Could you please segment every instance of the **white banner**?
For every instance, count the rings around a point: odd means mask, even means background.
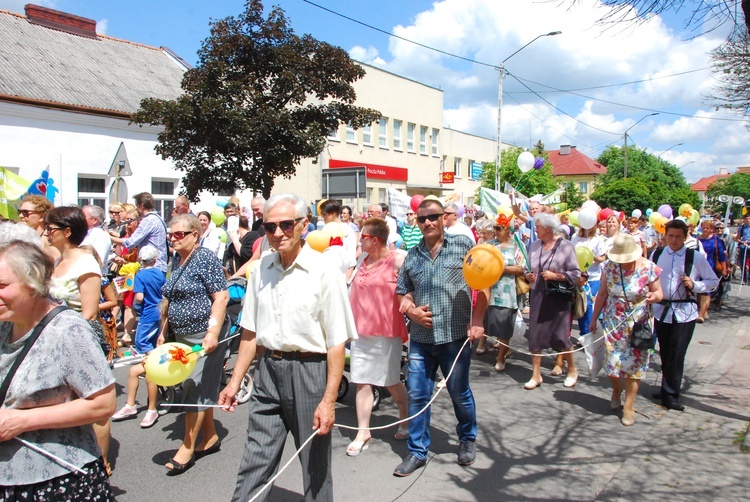
[[[406,213],[410,208],[411,197],[397,190],[388,187],[389,212],[391,216],[400,221],[406,221]]]

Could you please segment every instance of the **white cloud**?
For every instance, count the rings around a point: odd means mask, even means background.
[[[102,35],[106,35],[108,27],[108,19],[105,18],[98,21],[97,22],[96,27],[96,31],[97,33]]]
[[[349,52],[349,56],[354,60],[377,66],[386,66],[386,62],[379,55],[379,51],[373,46],[371,45],[366,48],[361,46],[354,46]]]

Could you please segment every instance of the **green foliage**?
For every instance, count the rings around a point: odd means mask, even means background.
[[[567,208],[574,209],[578,208],[584,203],[586,199],[577,187],[575,183],[566,183],[564,186],[563,200],[566,204]]]
[[[609,190],[614,190],[622,195],[622,200],[615,198],[608,207],[625,210],[629,212],[636,208],[643,210],[649,207],[656,207],[666,203],[675,208],[686,202],[697,208],[701,205],[698,195],[692,191],[683,174],[676,166],[634,146],[627,146],[627,182],[637,182],[647,189],[645,195],[630,208],[632,198],[625,189],[628,186],[614,183],[623,180],[625,160],[623,147],[609,146],[596,160],[607,167],[607,172],[598,178],[595,190],[591,198],[601,205],[600,200],[610,200]],[[633,186],[631,193],[641,193],[640,187]]]
[[[525,150],[519,147],[512,147],[502,151],[500,175],[500,191],[503,191],[503,187],[506,182],[513,186],[520,192],[530,196],[537,194],[548,194],[558,189],[559,184],[552,175],[552,166],[547,160],[540,170],[533,169],[528,173],[522,173],[517,165],[518,156]],[[489,163],[484,165],[482,184],[485,188],[495,189],[495,163]],[[531,151],[535,157],[548,158],[540,139]]]
[[[637,208],[652,207],[655,205],[649,187],[643,182],[637,179],[628,178],[624,179],[614,180],[606,184],[597,185],[590,198],[599,204],[602,208],[607,207],[625,211],[627,215]]]
[[[718,212],[724,215],[726,208],[726,203],[722,203],[718,201],[718,196],[723,195],[738,196],[742,197],[746,200],[750,200],[750,174],[746,173],[736,173],[727,178],[720,179],[710,185],[706,193],[707,202],[706,203],[706,210],[712,213]],[[732,211],[735,216],[741,214],[741,206],[733,204]]]
[[[356,97],[351,83],[363,77],[366,72],[353,62],[343,49],[319,41],[308,35],[296,36],[280,7],[274,7],[265,19],[261,0],[248,0],[242,15],[211,22],[211,35],[202,43],[197,66],[184,74],[182,86],[185,93],[175,100],[145,99],[133,118],[133,123],[163,126],[155,151],[164,158],[172,159],[177,169],[186,172],[182,180],[188,196],[195,201],[200,190],[215,192],[222,189],[258,188],[268,198],[277,176],[292,177],[297,165],[303,158],[315,157],[325,148],[327,132],[349,122],[356,128],[378,120],[381,114],[374,110],[354,106]]]

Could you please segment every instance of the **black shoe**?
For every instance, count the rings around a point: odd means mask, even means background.
[[[457,461],[459,465],[464,466],[469,466],[475,462],[476,454],[476,447],[474,441],[461,441],[458,452],[458,456]]]
[[[410,453],[403,459],[402,463],[397,466],[393,473],[394,476],[401,477],[405,477],[410,475],[419,468],[420,468],[426,465],[426,459],[421,459],[414,454]]]
[[[684,411],[685,406],[681,404],[677,401],[673,399],[663,399],[662,403],[664,407],[670,410],[680,411]]]
[[[659,400],[663,400],[663,395],[661,391],[657,391],[659,392],[654,392],[652,395],[653,398]]]
[[[209,455],[219,452],[221,447],[221,439],[218,439],[212,446],[203,450],[195,450],[194,454],[196,459],[197,460]]]
[[[183,464],[178,462],[173,458],[169,461],[173,467],[168,469],[167,476],[174,476],[181,475],[195,465],[196,458],[194,454],[187,463]]]

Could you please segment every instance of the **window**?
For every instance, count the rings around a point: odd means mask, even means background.
[[[462,159],[458,157],[454,158],[454,166],[453,170],[455,178],[460,178],[461,176],[461,163]]]
[[[177,187],[177,182],[173,180],[152,180],[151,185],[151,193],[154,197],[155,201],[155,211],[159,213],[167,221],[171,218],[171,214],[174,207],[174,200],[176,196],[175,192]]]
[[[407,128],[407,151],[414,153],[415,151],[415,133],[416,125],[412,123],[408,123]]]
[[[362,132],[363,144],[366,145],[372,145],[372,124],[368,124],[362,128]]]
[[[472,170],[474,163],[475,162],[471,159],[470,158],[467,162],[467,178],[471,179],[475,179],[474,178],[472,175]]]
[[[438,140],[439,130],[437,129],[432,129],[432,138],[431,142],[432,148],[432,155],[434,156],[438,156]]]
[[[379,123],[379,147],[387,149],[388,148],[387,135],[388,118],[384,117],[381,117]]]
[[[346,129],[346,142],[349,143],[355,143],[356,145],[356,133],[352,125],[351,124],[347,124]]]
[[[96,205],[100,207],[105,208],[107,196],[106,189],[106,179],[103,177],[91,177],[79,176],[78,181],[78,206],[91,205]]]
[[[586,194],[588,193],[588,182],[580,182],[579,185],[579,189],[581,193],[585,195]]]
[[[378,191],[378,202],[381,203],[387,203],[387,201],[386,188],[379,188]]]
[[[392,139],[393,137],[393,150],[401,150],[402,148],[401,139],[401,135],[402,121],[394,119],[393,122]]]
[[[327,137],[328,140],[340,142],[339,132],[339,129],[340,128],[336,127],[330,130],[329,131]]]
[[[229,188],[220,188],[217,192],[218,197],[219,196],[226,197],[230,197],[235,196],[236,192],[235,189]]]
[[[420,150],[419,150],[421,154],[426,154],[427,152],[426,142],[427,132],[428,128],[425,126],[421,126],[420,129],[419,142],[420,140]]]
[[[366,198],[368,202],[368,204],[372,204],[373,202],[373,188],[371,187],[367,187],[366,190]]]

